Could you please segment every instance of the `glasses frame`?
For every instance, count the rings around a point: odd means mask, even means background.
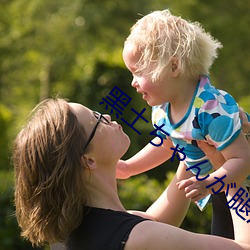
[[[97,122],[92,131],[90,135],[88,140],[87,141],[86,145],[85,145],[84,150],[84,152],[92,140],[96,132],[97,128],[100,123],[101,122],[105,124],[110,124],[110,121],[107,119],[100,113],[96,111],[93,111],[93,113],[95,117],[97,120]]]

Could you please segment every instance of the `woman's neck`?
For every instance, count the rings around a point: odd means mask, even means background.
[[[91,173],[86,177],[87,185],[86,183],[88,193],[90,198],[88,203],[86,205],[94,207],[109,209],[120,211],[126,211],[121,202],[118,195],[116,178],[115,175],[116,174],[114,170],[112,170],[105,168],[100,167],[100,168],[96,167],[98,168],[91,170]]]

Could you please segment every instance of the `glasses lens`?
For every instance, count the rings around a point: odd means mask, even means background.
[[[99,120],[101,115],[99,112],[93,111],[95,112],[93,112],[96,119]]]
[[[105,124],[110,124],[110,121],[107,119],[101,114],[99,112],[93,111],[94,115],[97,120],[97,122],[93,129],[87,142],[84,148],[84,152],[85,151],[87,147],[93,138],[99,123],[101,122]]]
[[[101,122],[105,124],[109,124],[111,122],[103,116],[103,115],[96,111],[94,111],[94,115],[96,119],[101,121]]]

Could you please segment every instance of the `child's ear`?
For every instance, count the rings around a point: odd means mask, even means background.
[[[179,66],[179,62],[178,58],[174,57],[171,59],[171,69],[174,77],[178,76],[180,72]]]

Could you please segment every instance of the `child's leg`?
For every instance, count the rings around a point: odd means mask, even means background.
[[[211,234],[214,235],[221,236],[227,238],[234,239],[234,232],[232,218],[229,207],[227,205],[227,200],[224,192],[217,194],[212,194],[212,217]]]
[[[147,210],[147,214],[153,217],[157,218],[158,221],[179,227],[185,217],[189,207],[190,203],[190,199],[187,199],[184,191],[178,189],[176,183],[184,179],[189,179],[192,175],[191,171],[186,171],[186,167],[184,163],[180,162],[179,166],[175,175],[169,185],[162,194]]]

